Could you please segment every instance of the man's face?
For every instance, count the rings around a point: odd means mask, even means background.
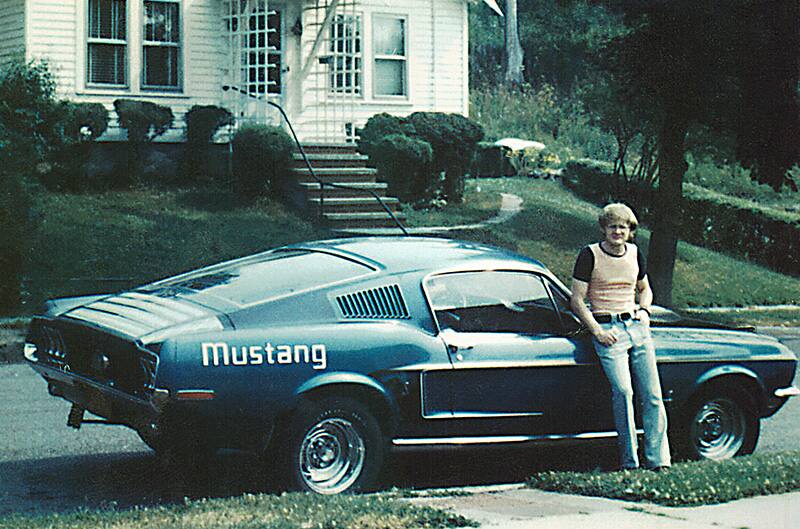
[[[623,245],[628,241],[631,232],[629,224],[625,222],[617,220],[614,220],[604,227],[605,241],[608,245],[618,247]]]

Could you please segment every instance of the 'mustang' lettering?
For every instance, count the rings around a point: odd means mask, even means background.
[[[315,370],[324,370],[327,366],[327,356],[325,344],[282,344],[274,345],[268,342],[263,345],[230,345],[224,342],[205,342],[201,344],[202,350],[202,362],[205,367],[227,366],[308,364]]]

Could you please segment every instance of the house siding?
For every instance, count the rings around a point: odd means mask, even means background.
[[[3,0],[0,4],[0,36],[0,66],[4,66],[14,59],[23,59],[25,54],[25,0]]]
[[[382,14],[407,17],[408,61],[408,97],[402,100],[372,97],[371,76],[365,74],[364,97],[356,99],[356,107],[352,116],[355,127],[362,127],[373,114],[383,112],[403,116],[418,111],[436,111],[460,113],[466,115],[468,110],[465,93],[468,77],[464,45],[467,30],[466,19],[467,6],[465,0],[405,0],[401,2],[384,0],[362,0],[357,9],[362,14],[365,26],[371,25],[373,15]],[[317,103],[312,96],[305,94],[303,101],[304,112],[299,120],[299,130],[304,132],[313,126],[315,119],[324,114],[314,108]],[[371,61],[371,32],[367,29],[364,36],[365,61]],[[366,69],[371,69],[371,64],[365,64]]]

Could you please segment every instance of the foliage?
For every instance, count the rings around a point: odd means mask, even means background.
[[[433,150],[433,170],[437,173],[444,173],[445,177],[444,188],[444,193],[448,200],[459,204],[463,198],[465,175],[473,157],[478,142],[483,139],[484,133],[482,127],[475,122],[459,114],[449,114],[437,112],[415,112],[408,116],[408,122],[413,126],[416,133],[420,138],[428,142]]]
[[[416,202],[424,200],[429,197],[436,184],[432,177],[431,165],[433,152],[431,146],[428,142],[401,134],[390,134],[379,140],[371,149],[379,174],[389,183],[389,192],[403,202]]]
[[[191,183],[195,184],[209,181],[208,170],[210,155],[210,145],[216,132],[222,127],[233,125],[234,121],[233,115],[227,109],[212,105],[194,105],[183,115],[186,123],[184,153],[181,171],[181,179],[186,183]]]
[[[198,529],[299,529],[310,528],[393,529],[475,527],[479,525],[464,517],[429,507],[422,507],[383,495],[345,495],[325,496],[295,493],[279,495],[247,494],[235,498],[215,499],[185,500],[183,504],[152,507],[141,507],[130,510],[86,510],[71,514],[0,517],[0,524],[9,529],[67,529],[155,527],[163,529],[180,529],[190,527]]]
[[[232,114],[227,109],[212,105],[193,105],[186,113],[184,117],[186,124],[186,139],[189,144],[204,144],[210,142],[217,131],[224,126],[232,125],[234,121]]]
[[[458,203],[462,200],[465,174],[471,162],[478,143],[483,137],[482,127],[475,122],[458,114],[451,114],[436,112],[415,112],[404,119],[384,113],[372,116],[360,132],[359,150],[369,155],[373,164],[386,168],[390,163],[382,158],[384,152],[376,148],[385,137],[403,135],[417,142],[405,142],[403,148],[407,151],[414,144],[414,150],[424,149],[418,142],[428,142],[433,154],[432,162],[425,167],[420,167],[414,172],[430,170],[432,175],[424,178],[418,174],[414,178],[436,182],[440,174],[444,174],[444,188],[430,190],[442,192],[448,200]],[[395,138],[394,143],[400,146],[399,140]],[[396,154],[396,149],[390,152]],[[388,147],[384,142],[383,147]]]
[[[170,108],[147,101],[123,99],[116,99],[113,104],[119,120],[120,127],[127,130],[129,143],[146,143],[165,133],[171,127],[174,120],[174,116]]]
[[[287,133],[281,127],[261,125],[248,125],[242,127],[237,131],[232,140],[233,148],[233,173],[235,190],[240,197],[247,199],[251,199],[263,194],[267,190],[271,191],[284,184],[283,179],[287,174],[292,152],[294,148],[294,143]]]
[[[44,161],[49,153],[51,143],[59,141],[57,124],[59,120],[58,106],[54,97],[55,84],[46,63],[38,62],[11,62],[0,71],[0,275],[3,279],[0,283],[0,313],[12,312],[18,308],[22,294],[21,283],[25,256],[28,252],[29,204],[31,199],[30,182],[45,165]]]
[[[109,114],[106,108],[100,103],[76,103],[62,100],[59,104],[61,119],[60,127],[61,131],[60,142],[53,142],[52,170],[47,176],[42,178],[44,184],[52,187],[70,191],[79,191],[89,189],[94,183],[87,181],[86,169],[90,154],[91,143],[107,130]]]
[[[482,87],[471,90],[470,99],[470,116],[483,126],[488,139],[494,140],[512,137],[542,142],[563,160],[586,157],[601,159],[613,159],[615,151],[615,141],[613,135],[596,126],[578,99],[559,95],[545,86],[539,91],[526,87],[519,91],[497,88]]]
[[[116,99],[113,104],[118,117],[119,126],[127,130],[128,142],[128,148],[127,171],[121,171],[122,183],[140,182],[142,178],[143,162],[146,152],[144,146],[157,137],[163,134],[171,127],[174,120],[174,116],[170,108],[147,101],[124,99]]]
[[[372,151],[373,147],[385,137],[390,135],[401,134],[413,137],[416,135],[414,128],[407,121],[402,118],[385,113],[380,113],[374,115],[368,119],[363,129],[359,130],[358,150],[363,153],[369,156],[373,156]]]
[[[684,184],[685,196],[680,208],[680,238],[686,241],[760,263],[782,273],[797,274],[800,267],[800,213],[768,207],[747,199],[734,197],[692,184]],[[569,162],[563,176],[564,184],[578,194],[597,204],[619,201],[626,202],[639,212],[645,220],[652,217],[652,189],[648,187],[635,187],[615,177],[610,163],[590,160],[579,160]],[[748,180],[750,189],[759,186]]]
[[[759,495],[784,493],[800,489],[800,452],[784,452],[754,455],[723,461],[706,461],[674,464],[668,471],[657,473],[646,470],[627,470],[610,473],[548,472],[539,473],[531,477],[528,483],[531,487],[566,493],[605,497],[633,501],[647,501],[668,506],[687,506],[716,504]]]

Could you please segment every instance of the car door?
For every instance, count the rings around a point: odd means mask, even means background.
[[[440,390],[449,392],[449,410],[434,417],[451,421],[450,434],[462,436],[499,436],[520,435],[544,437],[613,430],[607,385],[588,337],[578,332],[577,322],[569,312],[566,295],[547,278],[531,272],[508,270],[488,270],[442,274],[429,277],[426,282],[426,291],[454,368],[427,374],[431,383],[435,380]]]

